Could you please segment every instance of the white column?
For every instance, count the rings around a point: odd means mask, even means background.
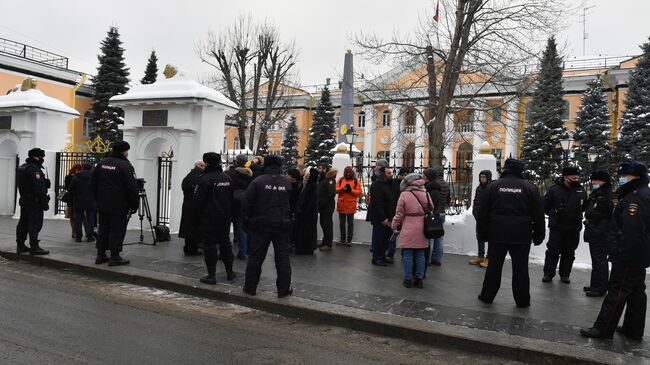
[[[401,166],[404,148],[404,138],[401,132],[401,110],[402,108],[398,105],[391,105],[391,122],[390,127],[391,131],[390,152],[391,157],[396,156],[395,161],[390,161],[390,165]]]
[[[507,111],[506,115],[506,119],[505,142],[505,148],[503,156],[505,158],[509,158],[511,155],[516,158],[518,154],[518,107],[520,102],[519,98],[515,98],[506,104]]]
[[[18,149],[19,161],[19,165],[24,163],[28,156],[28,152],[32,147],[34,145],[33,141],[34,137],[34,133],[31,131],[17,131],[16,134],[19,139]],[[20,206],[18,202],[20,198],[20,193],[18,192],[16,203],[16,207],[15,211],[14,218],[20,218]],[[54,185],[54,178],[52,178],[52,182]],[[51,202],[53,201],[53,197],[51,197]]]
[[[420,167],[420,163],[424,167],[424,163],[422,159],[424,154],[424,150],[426,131],[424,117],[425,107],[419,107],[418,112],[416,116],[415,135],[415,167]]]
[[[183,199],[183,194],[181,186],[182,181],[186,175],[193,167],[194,161],[199,158],[194,152],[195,137],[196,133],[190,130],[184,130],[180,132],[179,145],[174,152],[174,159],[172,163],[172,172],[170,198],[170,203],[171,207],[170,212],[170,231],[177,232],[180,226],[182,210],[177,208],[182,207]]]
[[[486,130],[485,111],[476,109],[474,112],[475,121],[474,121],[473,144],[473,159],[479,155],[479,149],[482,142],[486,140]]]
[[[453,114],[447,113],[445,120],[445,134],[443,142],[445,145],[443,155],[448,159],[449,163],[453,163],[455,156],[453,147],[454,137],[456,133],[454,129]],[[447,178],[445,175],[445,179]]]

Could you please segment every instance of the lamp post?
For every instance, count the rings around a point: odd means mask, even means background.
[[[347,142],[350,146],[349,150],[349,154],[352,161],[353,155],[353,146],[356,142],[358,138],[358,134],[355,130],[353,125],[350,126],[350,127],[344,135]]]
[[[588,161],[590,162],[590,166],[592,173],[594,170],[594,166],[599,156],[599,154],[593,151],[589,151],[587,155]]]
[[[569,152],[570,151],[573,140],[571,137],[566,138],[568,139],[564,139],[560,141],[560,143],[564,153],[564,161],[565,163],[568,162]]]

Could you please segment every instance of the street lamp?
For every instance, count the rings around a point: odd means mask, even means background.
[[[443,168],[447,165],[448,161],[449,160],[445,157],[447,156],[443,156],[441,160],[441,161]]]
[[[349,154],[352,161],[353,155],[353,146],[356,142],[358,138],[358,134],[355,130],[353,125],[351,125],[344,135],[347,142],[350,146],[349,150]]]
[[[564,139],[560,141],[561,146],[564,152],[564,161],[566,162],[568,161],[569,153],[573,139],[570,137],[566,138],[568,139]]]
[[[588,161],[590,162],[590,166],[593,173],[594,170],[594,165],[599,156],[599,154],[593,151],[589,151],[587,155]]]

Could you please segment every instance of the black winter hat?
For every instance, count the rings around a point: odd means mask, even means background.
[[[602,181],[609,182],[611,181],[611,177],[609,173],[606,171],[593,171],[590,176],[590,180],[598,180]]]
[[[236,166],[240,167],[244,167],[248,161],[248,156],[243,154],[240,154],[236,156],[235,161]]]
[[[28,157],[45,157],[45,151],[39,148],[34,148],[28,151]]]
[[[87,171],[92,170],[93,166],[91,163],[83,163],[82,166],[82,170],[83,170]]]
[[[407,167],[400,167],[398,175],[401,176],[405,176],[411,173],[412,173],[411,168]]]
[[[509,158],[504,162],[503,169],[517,174],[522,174],[525,169],[526,165],[524,161],[513,158]]]
[[[566,166],[562,168],[562,176],[569,176],[576,175],[580,175],[580,171],[578,167],[572,166]]]
[[[648,168],[643,162],[634,160],[632,161],[624,162],[619,165],[617,171],[619,175],[626,174],[641,177],[647,177],[648,173]]]
[[[482,170],[479,174],[479,179],[481,175],[482,176],[486,176],[489,182],[490,181],[492,180],[492,172],[489,170]]]
[[[117,141],[112,144],[112,149],[114,152],[121,153],[130,150],[130,146],[128,142],[124,141]]]
[[[221,162],[221,158],[220,154],[213,152],[206,152],[208,153],[204,153],[202,159],[206,164],[214,166],[215,165],[219,165]]]
[[[276,166],[281,167],[282,165],[282,161],[281,157],[272,155],[268,155],[264,157],[264,166],[268,167],[269,166]]]
[[[294,168],[289,168],[286,173],[290,176],[296,180],[300,181],[301,177],[300,171],[298,169]]]
[[[423,173],[424,177],[428,179],[429,181],[433,181],[437,179],[438,174],[436,170],[432,168],[428,168],[423,171]]]

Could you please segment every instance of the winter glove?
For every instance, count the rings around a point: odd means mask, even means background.
[[[50,179],[47,179],[47,177],[44,181],[46,185],[46,189],[50,189],[51,187],[51,183]]]
[[[349,193],[352,190],[350,185],[348,184],[346,184],[344,188],[344,191]]]

